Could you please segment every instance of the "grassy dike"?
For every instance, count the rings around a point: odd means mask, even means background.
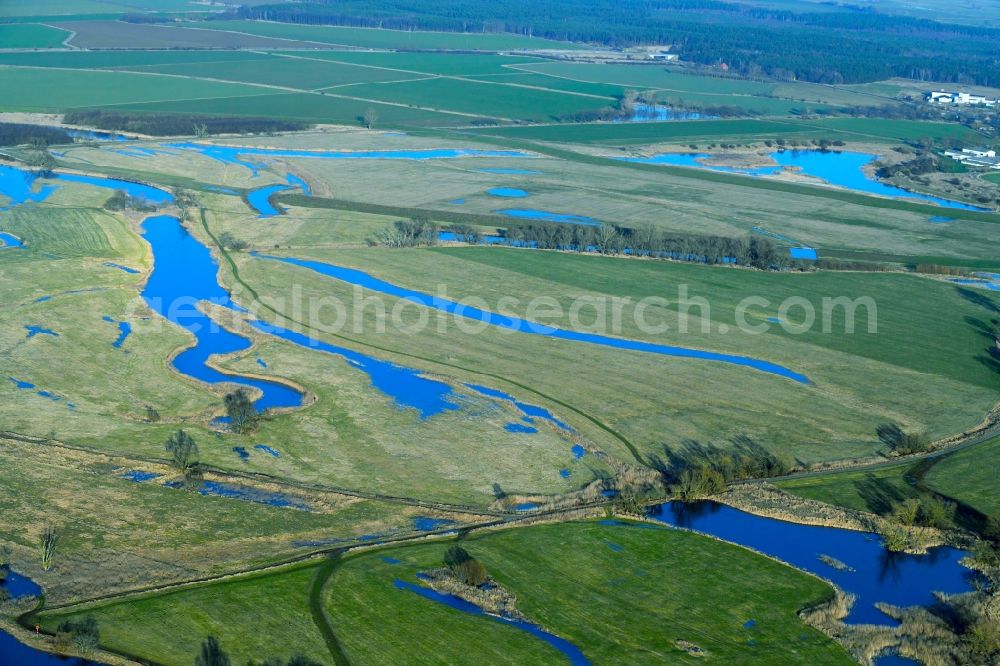
[[[478,534],[465,538],[461,545],[482,561],[499,583],[517,595],[518,609],[534,622],[577,645],[593,663],[699,663],[675,643],[685,640],[707,651],[709,657],[729,663],[752,656],[755,663],[851,664],[843,649],[798,619],[796,612],[830,597],[830,588],[821,581],[743,549],[696,534],[641,523],[607,524],[603,520],[540,525]],[[326,619],[350,663],[564,663],[564,658],[545,643],[508,625],[447,608],[394,585],[396,578],[416,584],[415,573],[438,566],[450,541],[431,541],[347,555],[342,560],[288,568],[277,572],[58,613],[43,613],[42,626],[50,630],[68,617],[94,616],[99,622],[105,647],[172,666],[189,663],[204,635],[216,634],[237,664],[261,656],[304,653],[325,663],[335,663],[331,652],[323,649],[323,635],[309,619],[309,597],[320,588]]]

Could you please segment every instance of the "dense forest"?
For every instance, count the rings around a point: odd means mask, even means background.
[[[183,114],[135,113],[100,110],[75,110],[67,113],[64,118],[66,123],[116,132],[136,133],[153,136],[173,136],[194,134],[200,136],[235,133],[240,134],[256,134],[307,129],[309,125],[300,122],[277,119]]]
[[[446,3],[415,3],[405,0],[329,0],[322,2],[276,3],[242,7],[224,16],[298,23],[472,32],[507,32],[617,47],[650,44],[672,45],[685,61],[709,65],[723,65],[739,73],[826,83],[854,83],[888,79],[895,76],[917,79],[1000,86],[1000,58],[996,57],[1000,30],[950,24],[842,7],[808,14],[712,0],[550,0],[541,3],[530,0],[457,0]]]
[[[12,146],[29,144],[42,146],[72,143],[73,139],[67,131],[61,128],[44,126],[32,124],[12,123],[0,123],[0,146]]]

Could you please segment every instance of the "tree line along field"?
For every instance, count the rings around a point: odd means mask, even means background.
[[[545,629],[573,642],[596,664],[613,657],[672,663],[697,662],[675,643],[686,639],[717,659],[739,658],[752,638],[755,658],[768,662],[800,658],[823,664],[851,663],[841,648],[799,620],[795,612],[830,595],[825,583],[733,546],[690,533],[629,523],[572,522],[473,535],[461,544],[486,565],[488,573],[517,596],[518,610]],[[543,642],[505,624],[451,610],[394,585],[396,578],[416,584],[415,573],[440,566],[448,541],[362,552],[329,565],[309,565],[265,575],[42,615],[42,626],[53,629],[61,620],[95,616],[107,646],[170,665],[187,663],[206,633],[215,633],[236,661],[265,654],[286,657],[299,652],[325,663],[333,661],[314,622],[318,611],[334,633],[350,663],[395,663],[421,655],[458,663],[509,660],[559,664],[565,658]],[[316,582],[328,576],[328,583],[319,591]],[[320,603],[310,619],[309,604]],[[743,627],[752,618],[754,629]]]

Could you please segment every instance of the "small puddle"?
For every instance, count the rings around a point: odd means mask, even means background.
[[[0,249],[4,249],[23,248],[23,242],[17,237],[9,233],[4,232],[0,232]]]
[[[103,321],[116,324],[119,330],[119,334],[116,340],[111,345],[116,348],[121,348],[125,341],[133,331],[130,323],[125,321],[118,321],[107,315],[102,317]]]
[[[523,189],[506,187],[497,187],[487,190],[487,193],[492,196],[507,198],[523,198],[529,196],[529,193]]]
[[[537,157],[532,154],[519,151],[501,150],[446,149],[366,151],[320,151],[229,146],[188,142],[165,144],[169,148],[194,151],[220,162],[242,166],[256,174],[262,165],[242,159],[241,156],[282,158],[325,159],[337,160],[352,159],[377,160],[416,160],[416,161],[473,157],[529,158]]]
[[[280,452],[270,446],[262,444],[258,444],[254,446],[255,450],[261,451],[274,458],[280,458]]]
[[[60,334],[51,329],[37,325],[25,325],[24,327],[27,332],[25,338],[30,339],[40,335],[44,335],[52,337],[60,337]]]
[[[590,217],[571,214],[565,214],[533,209],[501,209],[493,212],[515,218],[552,222],[574,224],[589,226],[599,226],[601,222],[596,219]]]
[[[103,263],[104,266],[117,269],[129,274],[138,274],[142,271],[124,265],[113,262],[108,261]]]

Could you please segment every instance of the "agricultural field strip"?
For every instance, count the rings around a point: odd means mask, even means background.
[[[734,97],[739,97],[751,99],[774,99],[776,98],[758,94],[735,92],[715,92],[655,86],[649,87],[644,86],[642,91],[657,92],[674,92],[682,94],[696,94],[702,96],[711,96],[723,98]],[[522,73],[539,75],[581,83],[589,83],[598,84],[609,83],[605,81],[596,81],[591,79],[579,78],[530,69],[532,64],[512,64],[503,66],[517,70]],[[611,85],[617,85],[628,86],[622,82]],[[831,106],[844,106],[839,104],[831,104]]]
[[[507,83],[482,80],[469,75],[447,74],[410,68],[367,64],[334,59],[313,57],[289,53],[269,52],[255,50],[248,53],[258,53],[264,57],[260,61],[278,58],[306,61],[406,74],[415,74],[419,77],[384,81],[378,81],[379,84],[387,84],[434,79],[448,79],[486,85],[497,85],[514,88],[536,90],[599,100],[603,102],[614,101],[613,97],[518,83]],[[115,71],[124,71],[141,72],[151,68],[163,66],[168,63],[154,63],[124,67],[110,66],[101,69]],[[362,81],[311,88],[295,89],[303,92],[318,92],[368,84]],[[195,77],[207,80],[218,80],[239,83],[247,82],[256,85],[266,85],[234,79],[222,79],[206,77]],[[205,65],[234,62],[229,60],[204,61],[189,64]],[[236,61],[248,65],[256,60]],[[502,67],[515,67],[506,64]],[[148,73],[165,73],[149,71]],[[515,75],[521,72],[511,72]]]
[[[282,41],[291,44],[314,44],[318,47],[326,48],[339,47],[346,49],[356,49],[360,47],[344,44],[340,44],[303,39],[296,39],[284,37],[266,36],[235,30],[227,30],[215,28],[202,28],[189,25],[172,26],[163,24],[155,24],[157,28],[173,29],[181,32],[198,31],[209,34],[213,33],[218,34],[222,33],[268,40]],[[68,32],[73,32],[74,37],[78,34],[65,24],[55,24],[51,26]],[[103,47],[79,47],[72,45],[67,39],[67,46],[74,48],[99,49]],[[127,26],[128,24],[116,19],[115,21]],[[234,48],[233,50],[244,50],[241,48]]]
[[[130,74],[142,76],[156,76],[221,83],[237,84],[274,90],[289,94],[311,94],[406,108],[412,108],[473,118],[481,118],[483,114],[479,114],[418,106],[407,103],[328,93],[324,93],[317,90],[301,89],[273,84],[255,83],[248,83],[244,81],[154,72],[136,72],[128,70],[113,70],[107,69],[17,66],[0,65],[0,69],[21,69],[71,71],[84,71],[107,74],[109,73]],[[251,94],[238,96],[229,95],[217,97],[151,100],[121,104],[104,105],[108,107],[113,107],[126,105],[153,104],[165,102],[176,102],[218,99],[251,98],[259,95]],[[261,91],[260,96],[270,94]],[[502,120],[508,119],[496,117]],[[89,107],[95,105],[84,105]]]

